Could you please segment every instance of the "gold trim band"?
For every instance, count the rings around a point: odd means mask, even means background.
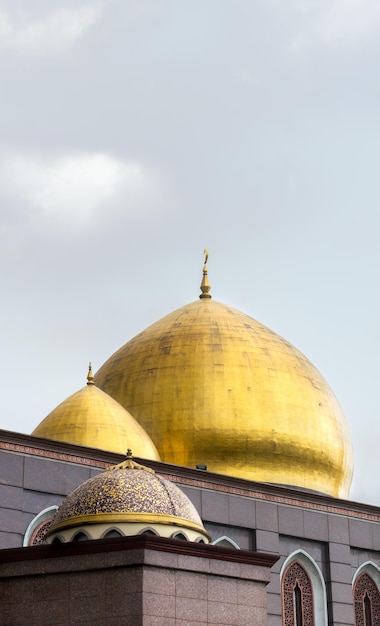
[[[57,531],[71,527],[80,526],[84,524],[117,523],[137,523],[162,524],[173,525],[198,531],[203,535],[208,537],[207,531],[200,525],[184,518],[161,514],[139,513],[109,513],[83,515],[66,519],[56,524],[53,524],[45,536],[49,536]]]

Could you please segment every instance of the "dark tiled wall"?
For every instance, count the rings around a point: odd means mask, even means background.
[[[35,516],[47,507],[60,504],[66,494],[99,470],[95,470],[89,466],[70,463],[34,456],[27,456],[4,451],[0,451],[0,549],[21,546],[26,529]]]
[[[213,542],[222,537],[227,537],[233,540],[238,545],[240,549],[251,550],[256,550],[255,539],[255,531],[251,529],[208,522],[204,522],[205,527]]]

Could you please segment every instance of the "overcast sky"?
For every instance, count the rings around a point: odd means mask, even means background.
[[[347,416],[355,451],[355,474],[351,499],[380,505],[378,466],[380,435],[380,300],[378,290],[380,215],[379,205],[380,87],[380,4],[378,0],[119,0],[91,1],[9,0],[0,3],[0,238],[2,319],[1,332],[2,428],[28,433],[63,399],[85,385],[89,360],[95,371],[115,349],[155,320],[198,297],[205,246],[209,248],[209,276],[214,298],[244,311],[293,343],[319,368],[335,392]]]

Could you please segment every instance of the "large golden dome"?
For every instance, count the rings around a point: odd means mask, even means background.
[[[252,318],[228,306],[211,300],[205,265],[200,300],[186,305],[161,319],[129,341],[108,359],[95,376],[95,383],[130,411],[149,434],[156,445],[163,461],[191,467],[204,463],[210,471],[253,480],[300,487],[347,498],[352,478],[353,460],[351,440],[343,412],[327,382],[306,357],[288,342]]]
[[[31,435],[109,451],[123,454],[128,447],[133,448],[137,456],[148,459],[160,460],[157,450],[150,438],[141,425],[117,402],[110,396],[94,385],[93,376],[90,365],[87,385],[69,397],[56,407],[35,429]]]

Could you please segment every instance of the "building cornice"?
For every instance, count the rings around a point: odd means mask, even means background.
[[[203,470],[189,468],[150,460],[136,458],[136,460],[151,468],[171,481],[183,486],[226,493],[244,497],[273,502],[284,505],[341,515],[372,521],[380,522],[380,507],[343,500],[326,495],[290,487],[250,481],[214,473]],[[0,450],[26,455],[42,457],[73,464],[90,466],[102,469],[120,462],[124,459],[123,455],[86,447],[36,437],[4,430],[0,430]]]
[[[138,550],[150,550],[181,555],[264,567],[271,568],[278,559],[278,555],[269,554],[245,550],[239,550],[211,545],[160,537],[144,535],[125,537],[53,544],[40,545],[23,548],[11,548],[1,550],[0,563],[10,563],[22,561],[30,561],[44,559],[53,559],[81,555]]]

